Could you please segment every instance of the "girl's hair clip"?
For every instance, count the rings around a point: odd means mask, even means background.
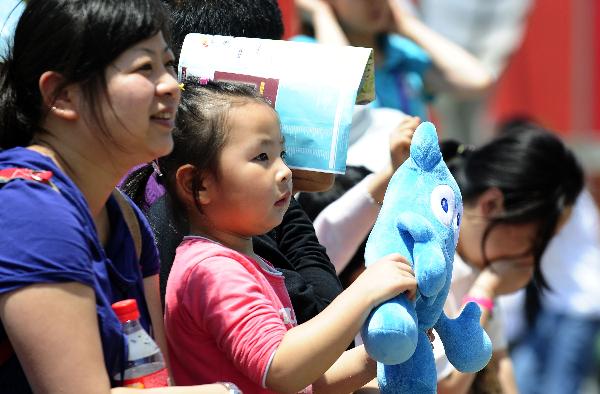
[[[183,82],[182,82],[178,84],[180,91],[184,91],[185,90],[185,86]]]
[[[158,164],[156,160],[154,160],[150,163],[152,167],[154,172],[158,177],[162,177],[163,175]]]

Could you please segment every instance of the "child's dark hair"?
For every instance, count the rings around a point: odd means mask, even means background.
[[[190,81],[186,81],[176,119],[176,126],[173,132],[174,146],[173,151],[168,155],[158,159],[157,163],[162,175],[158,177],[159,182],[163,184],[170,196],[176,196],[175,183],[176,170],[187,163],[194,166],[197,172],[196,183],[192,185],[196,206],[200,210],[200,205],[197,199],[202,173],[208,171],[218,177],[218,162],[217,158],[223,147],[227,137],[227,117],[231,108],[254,101],[268,106],[266,102],[253,87],[237,83],[209,81],[205,84]],[[151,164],[147,164],[130,174],[125,181],[122,188],[139,206],[147,207],[148,203],[145,199],[145,190],[148,179],[154,170]],[[178,215],[184,216],[183,207],[175,202]]]
[[[160,32],[168,39],[168,15],[161,0],[29,0],[15,30],[13,43],[0,69],[0,148],[6,148],[29,145],[34,133],[40,131],[40,124],[48,111],[44,106],[38,83],[41,75],[49,70],[60,73],[63,78],[62,85],[55,90],[56,95],[63,87],[73,83],[79,83],[85,99],[85,104],[95,123],[107,138],[109,133],[104,124],[99,99],[106,96],[105,71],[108,65],[129,47]]]
[[[556,135],[534,124],[528,124],[506,131],[485,145],[476,149],[464,146],[452,141],[442,143],[442,154],[460,188],[465,204],[473,203],[487,189],[495,187],[501,190],[504,200],[504,213],[492,219],[485,231],[481,246],[483,252],[486,240],[493,228],[502,223],[516,224],[534,222],[539,224],[536,240],[533,246],[533,253],[535,265],[534,276],[535,281],[540,288],[548,287],[540,269],[541,256],[554,233],[561,215],[566,207],[573,205],[584,184],[583,170],[573,154]]]
[[[173,30],[172,42],[174,50],[178,59],[185,36],[189,33],[201,33],[205,34],[270,39],[279,40],[283,35],[284,29],[281,12],[276,0],[181,0],[172,6],[171,19]]]

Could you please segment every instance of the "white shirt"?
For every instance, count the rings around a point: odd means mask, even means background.
[[[367,187],[374,174],[370,174],[328,206],[315,218],[314,224],[315,232],[320,244],[324,246],[328,255],[338,274],[342,272],[354,255],[361,244],[369,234],[376,220],[380,209],[379,205],[373,202],[368,193]]]
[[[600,287],[598,283],[600,276],[600,213],[589,191],[584,189],[576,201],[570,217],[548,245],[542,257],[541,265],[544,276],[553,290],[544,292],[541,299],[543,306],[551,310],[572,315],[583,315],[600,317]]]

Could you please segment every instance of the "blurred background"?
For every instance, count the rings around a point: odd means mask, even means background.
[[[439,94],[429,105],[429,118],[436,123],[441,139],[450,138],[477,145],[491,138],[507,125],[524,121],[532,121],[556,132],[573,149],[583,166],[586,173],[590,204],[583,207],[583,217],[589,220],[573,231],[572,237],[566,236],[554,248],[557,254],[547,256],[558,267],[568,267],[571,263],[586,267],[583,281],[592,282],[595,289],[600,289],[600,175],[600,1],[592,0],[397,0],[410,12],[417,16],[430,27],[471,52],[495,75],[496,81],[492,89],[483,95],[466,99],[446,93]],[[524,291],[501,301],[505,305],[506,323],[510,339],[516,344],[527,329],[522,312],[525,308],[526,296]],[[6,51],[19,16],[25,6],[18,0],[0,0],[0,55]],[[573,284],[565,291],[566,297],[591,297],[593,305],[584,317],[600,326],[600,290],[589,291],[582,285]],[[596,364],[580,392],[588,394],[598,393],[600,349],[600,342],[597,331],[590,333],[596,344],[582,351],[593,353]],[[283,14],[286,39],[300,33],[300,23],[294,0],[278,0]],[[579,262],[569,261],[571,251],[586,252]],[[580,242],[584,238],[575,236],[578,231],[588,240],[584,250]],[[546,300],[548,305],[557,304],[556,300]]]

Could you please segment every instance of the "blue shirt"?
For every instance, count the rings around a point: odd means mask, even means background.
[[[431,58],[416,44],[410,40],[395,34],[389,34],[381,37],[380,46],[384,54],[383,63],[375,67],[375,84],[376,100],[369,105],[376,107],[384,107],[397,109],[407,114],[420,117],[424,120],[428,119],[427,112],[427,102],[431,99],[427,95],[424,88],[424,75],[432,65]],[[317,42],[313,37],[301,35],[293,37],[293,41],[306,42]]]
[[[424,75],[432,64],[428,55],[415,43],[398,35],[393,34],[382,37],[381,46],[385,55],[383,63],[375,68],[375,80],[376,100],[371,104],[376,107],[385,107],[398,109],[409,115],[418,116],[423,120],[428,119],[427,112],[427,103],[430,99],[425,92],[424,83]]]
[[[150,320],[143,289],[143,277],[155,275],[159,272],[158,255],[150,229],[143,215],[133,204],[140,226],[142,241],[141,257],[138,265],[133,239],[117,203],[112,196],[106,204],[111,227],[110,238],[105,249],[101,244],[97,236],[94,223],[83,195],[75,185],[48,157],[24,148],[14,148],[0,152],[0,169],[12,167],[49,170],[55,174],[52,179],[60,193],[45,184],[17,179],[5,184],[0,190],[0,293],[4,293],[39,283],[77,282],[92,287],[95,293],[97,314],[107,372],[111,379],[121,371],[126,354],[126,347],[120,324],[110,305],[116,301],[131,298],[137,299],[143,325],[148,331]],[[0,367],[0,392],[25,392],[26,383],[18,359],[14,356]],[[4,327],[0,324],[0,340],[6,337]]]

